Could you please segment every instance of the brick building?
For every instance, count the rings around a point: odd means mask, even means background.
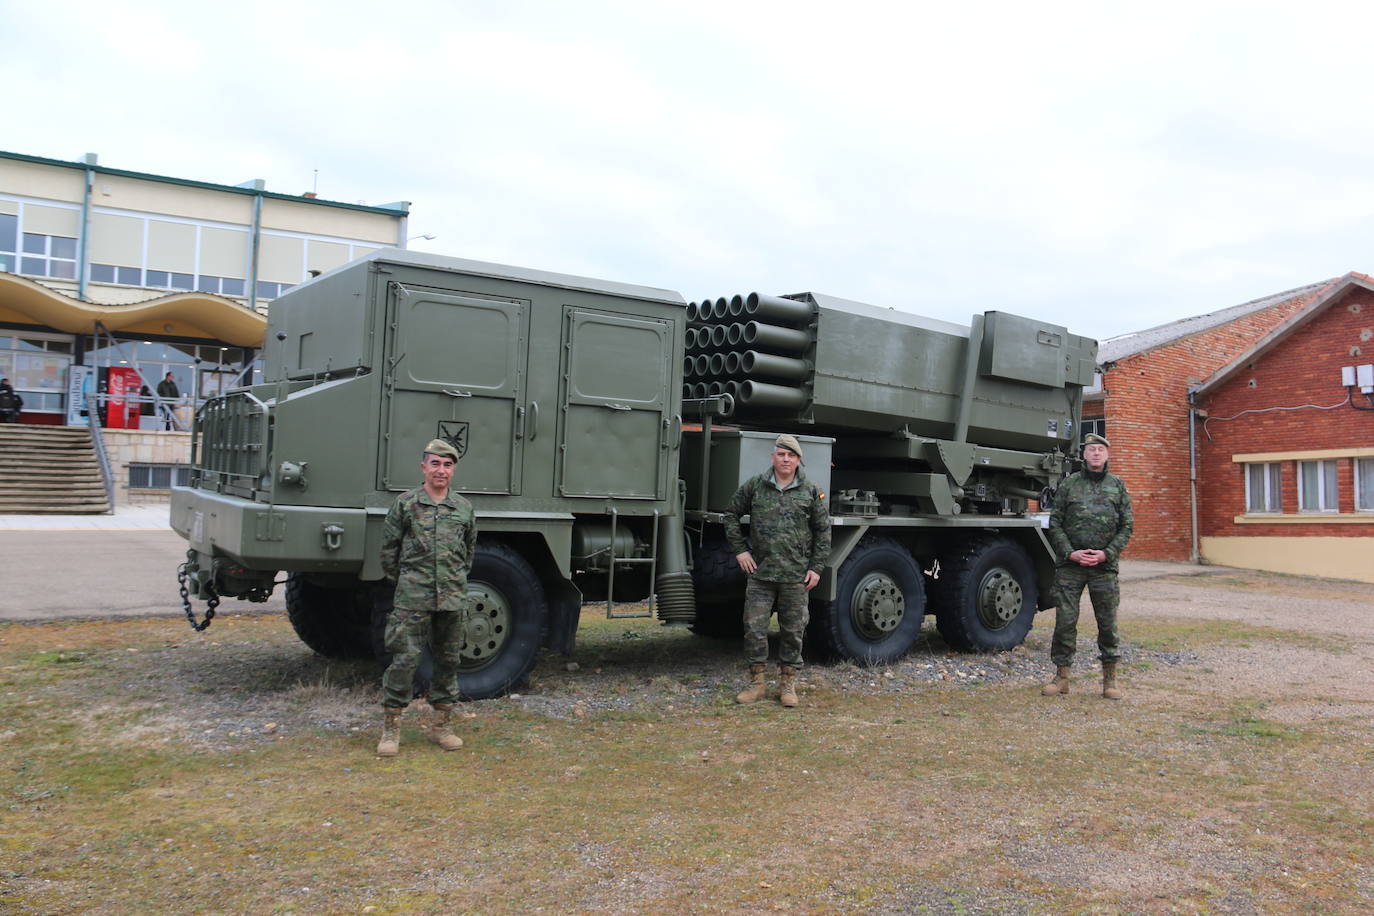
[[[1198,522],[1202,560],[1222,565],[1374,582],[1374,377],[1374,278],[1350,273],[1326,287],[1208,378],[1195,392],[1199,491]],[[1369,384],[1346,385],[1354,376]]]
[[[1185,561],[1197,558],[1192,507],[1189,392],[1245,352],[1276,327],[1311,303],[1333,280],[1288,291],[1232,307],[1103,341],[1098,356],[1103,369],[1101,386],[1085,395],[1083,431],[1104,433],[1111,441],[1111,470],[1125,480],[1132,495],[1137,525],[1127,555],[1136,559]]]

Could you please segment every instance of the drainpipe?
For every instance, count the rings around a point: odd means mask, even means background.
[[[1200,545],[1198,515],[1197,456],[1196,445],[1196,423],[1197,411],[1195,403],[1196,386],[1190,386],[1188,390],[1189,416],[1189,459],[1191,531],[1190,562],[1197,565],[1200,561]]]
[[[91,226],[91,201],[95,171],[98,158],[96,153],[86,153],[83,158],[84,166],[84,181],[81,217],[81,227],[78,240],[77,265],[77,279],[78,285],[77,298],[82,301],[87,300],[87,282],[89,270],[89,241]]]
[[[250,242],[250,255],[248,277],[248,308],[256,313],[256,291],[260,252],[261,224],[263,197],[265,186],[265,179],[255,179],[236,186],[254,191],[253,211]]]

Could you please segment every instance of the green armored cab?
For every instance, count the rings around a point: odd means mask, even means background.
[[[432,437],[449,440],[461,454],[453,485],[475,505],[481,537],[468,589],[472,602],[462,685],[468,697],[498,696],[526,678],[542,646],[570,653],[583,604],[600,601],[613,616],[647,599],[648,614],[707,633],[736,632],[744,582],[724,544],[721,510],[738,483],[764,468],[775,434],[793,432],[806,444],[807,474],[830,494],[834,549],[813,599],[811,645],[831,655],[867,663],[899,657],[911,647],[928,612],[949,642],[965,649],[1009,648],[1022,642],[1052,578],[1051,552],[1027,503],[1058,483],[1076,447],[1081,388],[1092,379],[1097,345],[1055,326],[999,312],[976,317],[969,328],[814,294],[736,297],[689,304],[675,292],[386,249],[301,285],[274,302],[264,353],[264,383],[209,400],[197,417],[191,484],[173,491],[172,526],[190,541],[187,586],[202,598],[227,595],[264,600],[284,570],[289,618],[306,644],[326,655],[370,655],[390,596],[378,561],[381,521],[398,493],[418,483],[418,450]]]

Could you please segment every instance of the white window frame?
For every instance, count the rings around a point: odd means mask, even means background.
[[[1245,464],[1245,514],[1280,514],[1282,510],[1282,462],[1253,462]],[[1263,507],[1259,509],[1252,508],[1255,503],[1253,491],[1252,472],[1253,468],[1261,468],[1260,475],[1263,486],[1263,493],[1259,494]]]
[[[1339,511],[1337,475],[1336,461],[1332,459],[1318,459],[1297,461],[1298,511],[1304,513],[1318,513],[1333,514]],[[1308,505],[1306,481],[1309,473],[1316,473],[1317,505]]]
[[[1355,494],[1355,511],[1360,512],[1374,512],[1374,458],[1362,457],[1353,458],[1354,466]]]

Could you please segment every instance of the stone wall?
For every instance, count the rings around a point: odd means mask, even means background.
[[[191,436],[190,432],[103,429],[103,438],[115,480],[115,502],[120,505],[165,503],[169,500],[170,490],[129,490],[129,464],[190,464]]]

